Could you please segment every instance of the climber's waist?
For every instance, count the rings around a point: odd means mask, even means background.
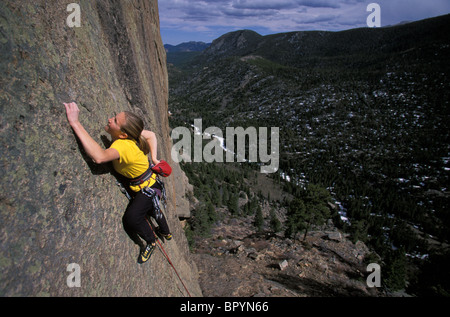
[[[156,174],[153,173],[151,169],[151,165],[150,165],[147,171],[142,174],[142,175],[138,177],[133,179],[129,179],[129,184],[130,188],[134,191],[138,191],[143,188],[151,186],[155,183],[156,179]]]

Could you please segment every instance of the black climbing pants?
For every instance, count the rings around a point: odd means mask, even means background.
[[[147,214],[156,219],[156,221],[162,234],[169,234],[170,232],[167,222],[162,212],[157,210],[154,205],[154,200],[146,195],[140,190],[133,198],[130,202],[122,218],[124,228],[129,237],[137,244],[141,246],[142,244],[141,238],[148,243],[152,244],[156,242],[156,238],[154,232],[146,218]],[[156,212],[158,212],[157,216]]]

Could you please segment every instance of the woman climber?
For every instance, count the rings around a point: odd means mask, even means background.
[[[112,145],[106,151],[88,134],[79,121],[79,109],[76,103],[64,103],[69,123],[82,144],[88,156],[97,164],[112,162],[115,171],[128,180],[129,191],[131,199],[122,219],[125,231],[128,235],[140,248],[138,263],[144,263],[148,261],[156,246],[156,238],[152,228],[146,217],[149,212],[159,225],[160,232],[167,241],[172,238],[167,222],[163,214],[155,204],[155,194],[161,193],[162,189],[156,178],[156,174],[151,172],[151,166],[147,156],[150,152],[153,164],[157,165],[161,162],[157,158],[157,141],[156,136],[153,132],[143,129],[144,125],[142,119],[130,112],[122,112],[109,119],[104,131],[112,136]],[[145,240],[146,246],[141,239]]]

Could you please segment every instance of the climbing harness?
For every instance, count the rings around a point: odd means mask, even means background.
[[[150,165],[146,172],[145,172],[141,175],[138,177],[133,179],[129,179],[129,186],[139,186],[148,180],[153,176],[152,165]]]

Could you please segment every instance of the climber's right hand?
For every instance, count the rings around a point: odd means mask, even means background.
[[[76,103],[74,102],[70,102],[72,103],[64,103],[66,110],[66,112],[67,118],[70,124],[72,125],[79,122],[79,113],[80,111]]]

